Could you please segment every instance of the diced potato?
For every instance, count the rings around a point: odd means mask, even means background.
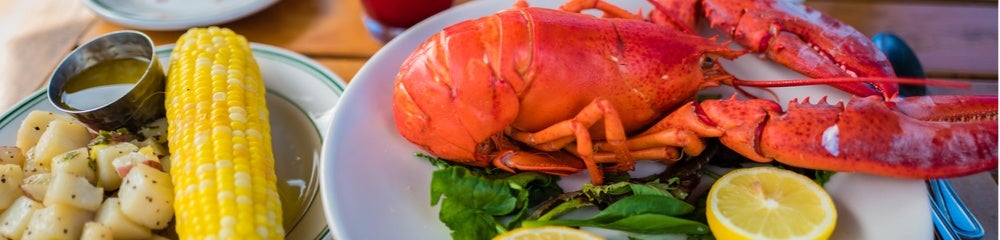
[[[33,151],[34,155],[28,157],[36,162],[43,167],[50,167],[51,158],[77,148],[86,147],[91,139],[91,135],[87,127],[77,122],[63,119],[57,119],[49,122],[48,127],[39,139]]]
[[[168,169],[165,164],[169,164],[169,162],[163,163],[164,158],[169,158],[169,154],[165,148],[165,145],[162,154],[153,146],[145,146],[147,147],[142,147],[137,151],[147,156],[148,160],[141,163],[150,166],[158,170],[169,173]]]
[[[97,213],[95,221],[101,223],[110,228],[114,239],[148,239],[151,235],[151,231],[150,229],[135,222],[128,218],[120,209],[120,200],[116,197],[106,199]]]
[[[162,171],[162,166],[157,158],[148,147],[147,148],[143,148],[136,152],[127,153],[113,160],[112,164],[116,169],[120,177],[125,177],[134,165],[144,164],[160,171]]]
[[[169,154],[168,147],[167,149],[166,143],[158,143],[151,139],[148,138],[141,141],[135,140],[129,142],[133,144],[140,148],[140,149],[149,148],[151,152],[157,156],[165,156]]]
[[[13,146],[0,146],[0,165],[5,164],[12,164],[20,166],[24,164],[25,160],[24,154],[20,148]]]
[[[143,164],[139,164],[134,166],[128,174],[123,180],[123,183],[118,193],[121,203],[121,210],[131,219],[144,226],[154,229],[164,229],[173,216],[173,207],[172,203],[174,198],[173,188],[170,175]]]
[[[26,160],[23,166],[24,177],[29,177],[33,175],[51,172],[50,167],[42,166],[45,165],[36,159],[32,159],[30,158]]]
[[[99,182],[101,183],[101,187],[108,191],[118,189],[122,179],[118,174],[116,169],[113,164],[113,160],[127,153],[138,151],[138,147],[130,143],[117,143],[100,147],[95,147],[93,151],[96,152],[95,157],[97,164]]]
[[[33,214],[36,210],[41,209],[43,205],[25,196],[22,196],[17,199],[12,206],[1,214],[0,215],[0,239],[20,239],[30,220]]]
[[[93,212],[91,212],[62,204],[48,205],[41,209],[34,211],[27,228],[22,236],[22,240],[41,239],[79,239],[84,224],[93,219]]]
[[[23,195],[20,186],[23,182],[23,173],[21,169],[18,165],[8,164],[0,164],[0,212],[2,212],[13,204],[15,200]]]
[[[17,132],[16,146],[24,151],[35,147],[41,136],[47,129],[50,122],[56,119],[67,119],[67,116],[62,115],[47,111],[35,110],[28,114],[26,118],[22,122],[20,127]]]
[[[79,148],[54,157],[52,161],[52,172],[55,174],[73,174],[85,178],[92,184],[96,184],[96,161],[91,160],[89,157],[88,149],[85,147]]]
[[[48,190],[49,186],[53,180],[53,175],[50,173],[43,173],[26,177],[20,187],[26,196],[36,201],[41,202],[43,201],[45,197]]]
[[[88,222],[84,224],[83,230],[81,236],[80,240],[113,240],[112,233],[110,227],[100,223],[96,222]]]
[[[138,152],[146,156],[151,159],[157,160],[158,162],[158,154],[154,151],[156,151],[153,147],[149,146],[145,146],[139,148]]]
[[[70,174],[55,174],[54,178],[45,195],[43,203],[47,206],[55,204],[63,204],[89,211],[95,211],[100,207],[104,194],[103,188],[95,187],[82,177]]]

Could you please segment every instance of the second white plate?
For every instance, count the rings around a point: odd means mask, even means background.
[[[148,30],[181,30],[193,27],[207,26],[229,22],[252,14],[262,10],[278,2],[278,0],[84,0],[85,5],[101,17],[118,24],[134,28]]]

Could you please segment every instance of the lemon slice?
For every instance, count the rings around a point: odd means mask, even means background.
[[[790,171],[771,167],[756,167],[734,170],[724,175],[713,184],[708,195],[706,211],[709,226],[716,238],[721,239],[828,239],[835,226],[837,214],[834,204],[829,195],[824,189],[807,177]]]
[[[522,227],[494,237],[493,240],[549,240],[553,239],[570,240],[603,240],[604,238],[589,232],[575,228],[560,226],[543,226],[539,227]]]

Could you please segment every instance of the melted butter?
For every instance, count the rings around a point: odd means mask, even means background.
[[[293,103],[279,95],[268,92],[265,98],[267,102],[272,138],[271,142],[274,156],[277,181],[277,190],[282,206],[282,217],[284,230],[291,234],[300,224],[302,220],[307,220],[307,212],[311,209],[321,211],[321,207],[313,208],[315,204],[320,204],[317,197],[319,183],[317,170],[322,146],[322,139],[309,116]],[[304,229],[309,229],[306,223]]]
[[[101,62],[90,67],[69,79],[61,91],[60,104],[67,107],[80,110],[84,110],[96,108],[109,103],[120,97],[125,95],[144,74],[149,63],[149,60],[134,58],[122,58]]]

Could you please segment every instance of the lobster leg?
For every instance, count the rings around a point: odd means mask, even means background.
[[[655,11],[651,11],[648,21],[683,32],[694,35],[695,17],[694,10],[698,1],[667,1],[663,0],[655,1],[651,0],[649,1],[654,7]],[[559,7],[560,10],[570,12],[580,13],[584,10],[591,9],[599,10],[603,12],[605,18],[616,18],[640,20],[644,20],[641,13],[633,14],[627,10],[600,0],[570,0]]]
[[[492,160],[492,164],[498,168],[509,172],[524,171],[535,171],[554,175],[565,176],[576,173],[588,167],[575,156],[560,152],[547,152],[541,153],[519,150],[504,150],[497,154]]]
[[[669,164],[673,163],[680,159],[680,152],[677,148],[682,148],[685,154],[694,155],[699,155],[706,147],[698,135],[693,131],[685,129],[668,129],[662,131],[656,132],[641,136],[630,138],[626,143],[629,153],[634,159],[657,160]],[[597,163],[616,163],[617,153],[601,152],[599,151],[610,146],[605,142],[598,142],[594,144],[599,152],[594,152],[594,158]],[[631,169],[619,167],[611,168],[612,171],[626,171]],[[572,152],[573,147],[566,148]]]
[[[680,156],[675,148],[681,148],[686,155],[699,155],[705,149],[705,145],[700,138],[707,137],[721,137],[721,142],[750,158],[759,161],[768,161],[769,158],[757,154],[754,145],[743,143],[750,142],[755,142],[757,136],[752,134],[738,135],[732,133],[751,132],[759,131],[758,127],[766,120],[768,111],[781,111],[780,105],[768,100],[759,100],[735,101],[726,102],[745,108],[732,114],[743,117],[724,119],[718,122],[709,117],[713,114],[705,113],[706,109],[696,102],[689,102],[661,120],[644,132],[627,140],[626,145],[637,159],[660,160],[670,164]],[[599,152],[594,157],[600,161],[608,157],[606,153]],[[597,143],[599,150],[605,143]],[[706,110],[714,110],[723,108],[710,108]],[[659,155],[654,155],[649,153],[664,153]]]
[[[637,159],[660,160],[670,164],[680,157],[677,147],[681,147],[686,155],[699,155],[705,148],[705,144],[701,141],[700,137],[719,137],[724,133],[707,119],[699,119],[698,109],[695,102],[690,102],[675,110],[673,114],[667,116],[642,133],[628,139],[626,145],[633,156]],[[608,157],[606,153],[597,153],[596,157],[600,163]],[[598,149],[604,149],[606,143],[600,142],[596,144]]]
[[[621,18],[628,19],[643,20],[642,16],[638,14],[634,14],[617,6],[610,4],[600,0],[569,0],[558,8],[563,11],[579,13],[587,9],[594,9],[599,10],[605,13],[604,17],[611,18]]]
[[[649,1],[654,7],[654,11],[651,11],[649,16],[650,22],[665,26],[691,34],[695,34],[696,21],[697,17],[696,10],[698,7],[698,1],[692,0],[651,0]]]
[[[582,159],[590,173],[593,184],[601,185],[603,181],[603,170],[598,166],[593,157],[594,150],[589,129],[603,119],[605,135],[608,146],[617,156],[615,166],[624,167],[631,169],[634,163],[625,146],[625,133],[619,115],[610,102],[602,98],[597,98],[581,110],[574,118],[560,122],[534,133],[520,131],[513,129],[508,130],[509,136],[534,148],[545,151],[558,151],[573,143],[575,147],[573,152]]]

